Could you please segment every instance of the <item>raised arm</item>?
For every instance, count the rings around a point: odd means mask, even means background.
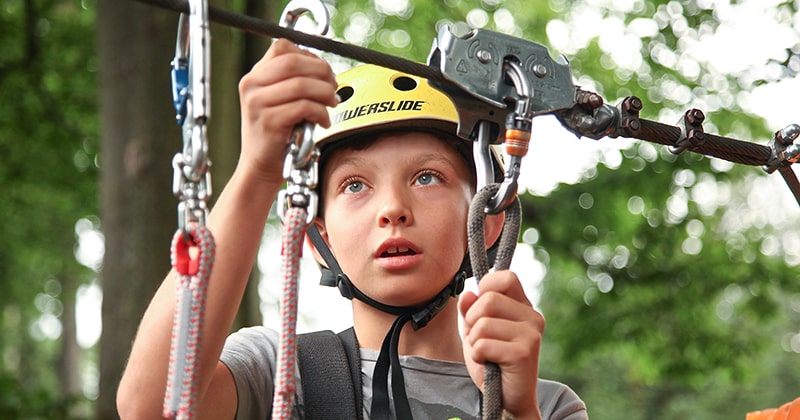
[[[235,385],[230,373],[218,359],[239,305],[256,256],[270,207],[283,182],[282,167],[287,143],[293,126],[304,120],[324,126],[330,125],[326,106],[336,106],[335,78],[326,62],[284,40],[277,40],[261,60],[241,81],[239,87],[242,122],[242,151],[234,174],[221,194],[208,218],[208,226],[214,236],[216,244],[216,257],[208,288],[198,383],[198,413],[201,418],[232,418],[236,411]],[[118,410],[122,418],[161,418],[162,407],[166,383],[175,300],[175,276],[169,272],[151,301],[142,319],[117,395]]]

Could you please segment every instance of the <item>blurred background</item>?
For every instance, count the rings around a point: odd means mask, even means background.
[[[530,153],[523,164],[523,228],[513,266],[547,321],[540,376],[567,382],[584,398],[593,419],[744,419],[746,412],[779,405],[800,396],[800,209],[779,175],[689,153],[673,156],[664,147],[630,139],[579,140],[548,116],[535,119]],[[172,194],[172,156],[183,147],[172,107],[169,67],[174,51],[178,14],[128,0],[3,0],[0,13],[0,418],[29,419],[116,418],[115,392],[140,316],[169,267],[169,240],[177,227],[176,200]],[[796,0],[442,0],[329,0],[335,39],[424,62],[439,28],[447,24],[459,34],[479,27],[536,41],[569,59],[577,84],[615,103],[632,94],[644,100],[643,117],[674,124],[689,107],[706,112],[705,131],[765,144],[776,130],[800,121],[796,103],[800,90],[800,3]],[[270,41],[217,25],[212,26],[212,109],[209,131],[214,186],[219,192],[236,163],[239,147],[238,79],[260,58]],[[276,323],[280,225],[273,216],[236,326]],[[349,305],[336,291],[319,288],[315,264],[308,259],[303,266],[300,330],[348,327]],[[285,1],[212,0],[210,4],[276,22]],[[357,63],[324,53],[337,72]]]

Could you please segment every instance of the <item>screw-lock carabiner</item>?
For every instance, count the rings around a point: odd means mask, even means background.
[[[489,201],[485,209],[486,214],[497,214],[503,211],[513,203],[517,193],[522,158],[527,154],[531,134],[532,118],[530,98],[533,96],[532,87],[519,63],[509,59],[504,67],[506,74],[512,82],[518,96],[516,100],[514,111],[507,116],[504,144],[509,158],[503,181],[498,191]]]

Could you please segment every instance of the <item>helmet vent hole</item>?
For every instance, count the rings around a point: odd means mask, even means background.
[[[398,90],[403,91],[411,91],[417,87],[417,82],[413,79],[409,77],[405,76],[398,77],[392,82],[394,87]]]
[[[346,101],[353,96],[354,92],[353,88],[349,86],[344,86],[346,87],[341,87],[337,92],[337,94],[340,100],[340,103]]]

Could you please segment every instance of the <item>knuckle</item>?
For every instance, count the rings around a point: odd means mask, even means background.
[[[494,291],[490,291],[481,295],[480,298],[483,299],[483,302],[487,307],[492,308],[498,307],[499,305],[503,305],[505,298],[503,294]]]

